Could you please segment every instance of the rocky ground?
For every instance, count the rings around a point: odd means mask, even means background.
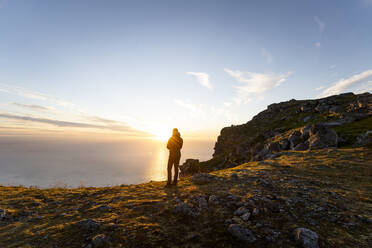
[[[0,186],[0,247],[297,247],[372,247],[372,150],[365,148],[355,148],[341,149],[337,148],[306,151],[283,151],[278,153],[271,159],[245,163],[238,166],[208,173],[198,173],[191,177],[181,178],[178,187],[164,188],[165,182],[153,182],[137,185],[123,185],[114,187],[69,189],[65,188],[44,189]]]

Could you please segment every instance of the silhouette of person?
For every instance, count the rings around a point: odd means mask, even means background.
[[[173,131],[172,137],[168,140],[167,147],[169,151],[169,156],[167,170],[167,174],[168,178],[166,187],[172,185],[170,184],[177,185],[178,175],[178,171],[181,154],[181,152],[180,151],[183,145],[183,140],[177,128],[174,128]],[[173,183],[171,182],[172,176],[172,168],[174,164],[174,178]]]

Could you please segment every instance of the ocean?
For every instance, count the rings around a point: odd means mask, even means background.
[[[157,181],[166,180],[166,169],[168,154],[166,147],[166,141],[148,140],[120,140],[110,141],[106,140],[98,141],[83,141],[47,138],[0,137],[0,185],[13,185],[34,186],[42,188],[55,187],[69,187],[92,186],[96,187],[126,184],[135,184],[147,182],[151,180]],[[195,158],[202,161],[212,158],[214,141],[184,140],[184,146],[182,150],[181,164],[188,158]]]

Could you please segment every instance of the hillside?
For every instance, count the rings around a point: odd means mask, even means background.
[[[372,142],[372,94],[368,93],[360,94],[346,93],[315,100],[293,100],[269,105],[266,110],[259,113],[245,124],[227,127],[222,129],[214,148],[213,158],[208,161],[199,162],[194,160],[187,161],[181,168],[181,174],[188,175],[202,171],[206,172],[220,169],[233,167],[248,161],[257,161],[273,157],[282,151],[319,149],[333,147],[350,147],[371,146]]]
[[[249,162],[236,167],[217,171],[205,176],[181,178],[178,188],[164,189],[165,182],[152,182],[144,184],[99,188],[82,188],[70,189],[62,188],[44,189],[17,187],[0,187],[0,247],[248,247],[279,247],[295,247],[296,243],[292,233],[297,228],[307,228],[318,234],[319,247],[371,247],[372,241],[372,174],[372,151],[364,148],[350,148],[348,149],[325,149],[314,151],[289,151],[277,158],[258,162]],[[250,231],[241,233],[228,229],[232,225]]]
[[[136,185],[125,185],[110,187],[55,188],[43,189],[32,187],[0,186],[0,247],[197,247],[372,247],[372,151],[370,146],[372,125],[371,93],[362,95],[346,94],[317,100],[291,101],[272,105],[245,124],[223,128],[215,146],[215,153],[211,160],[203,162],[188,160],[182,167],[183,176],[176,187],[164,188],[165,182],[152,182]]]

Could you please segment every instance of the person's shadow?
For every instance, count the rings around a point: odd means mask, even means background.
[[[164,188],[164,192],[167,194],[167,198],[171,199],[175,199],[180,197],[181,194],[180,193],[178,186],[171,186],[173,187]]]

